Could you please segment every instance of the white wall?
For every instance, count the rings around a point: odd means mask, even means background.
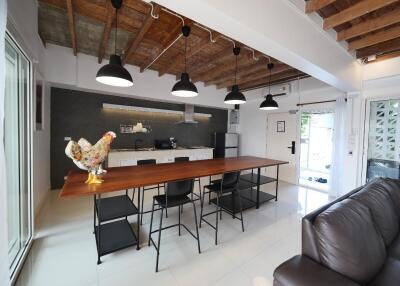
[[[167,75],[159,77],[157,72],[148,70],[140,74],[139,68],[131,65],[125,66],[132,75],[134,83],[133,87],[121,88],[109,86],[99,83],[95,79],[96,74],[101,65],[99,65],[96,57],[91,56],[78,53],[77,57],[74,56],[71,49],[49,44],[45,50],[45,70],[44,75],[47,81],[54,85],[63,86],[105,93],[130,97],[138,97],[161,101],[168,101],[224,108],[231,108],[231,106],[224,104],[223,101],[226,94],[225,90],[217,90],[214,86],[206,87],[202,84],[196,84],[199,92],[199,96],[192,98],[181,98],[172,96],[170,92],[176,81],[175,76]]]
[[[42,101],[43,107],[43,130],[33,132],[33,144],[32,148],[33,156],[33,179],[34,201],[33,201],[35,213],[35,218],[37,217],[46,201],[50,188],[50,89],[49,85],[45,83]],[[36,74],[36,79],[40,79],[40,75]]]
[[[240,130],[241,136],[240,155],[266,156],[266,147],[267,135],[266,124],[268,114],[279,112],[289,112],[289,110],[298,110],[297,103],[314,102],[328,100],[334,100],[338,97],[346,94],[317,80],[312,78],[309,78],[291,82],[292,89],[291,93],[285,96],[275,98],[279,105],[278,111],[262,111],[258,109],[263,97],[267,92],[266,90],[256,90],[246,93],[246,97],[250,100],[240,107]],[[348,94],[347,112],[348,116],[347,120],[348,124],[347,134],[352,136],[353,140],[353,144],[348,144],[345,168],[346,177],[344,185],[346,189],[350,190],[354,188],[359,184],[358,179],[358,175],[361,170],[359,164],[359,154],[361,150],[359,143],[359,136],[361,133],[359,129],[360,123],[361,97],[353,94]],[[313,107],[324,108],[331,108],[335,105],[331,103],[323,103]],[[303,108],[311,108],[314,106],[306,106]]]
[[[332,100],[339,96],[345,94],[313,78],[307,78],[291,82],[291,93],[287,95],[275,98],[279,105],[279,109],[275,111],[265,111],[259,110],[260,103],[264,100],[263,96],[267,94],[267,89],[260,89],[251,91],[244,93],[249,102],[240,106],[240,124],[241,140],[240,153],[243,155],[257,155],[266,156],[266,123],[268,113],[283,112],[289,112],[289,110],[298,110],[297,103],[312,102],[324,100]]]

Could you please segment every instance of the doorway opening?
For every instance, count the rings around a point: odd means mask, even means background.
[[[301,112],[300,147],[300,157],[299,180],[299,184],[309,187],[324,191],[329,191],[329,176],[332,159],[333,136],[334,116],[334,111],[314,111],[312,112]]]

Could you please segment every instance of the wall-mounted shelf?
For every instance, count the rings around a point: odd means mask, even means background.
[[[171,115],[184,115],[184,111],[169,110],[165,109],[150,108],[133,106],[121,105],[105,103],[103,103],[103,109],[126,110],[125,111],[147,112],[152,113],[173,114]],[[201,113],[194,113],[194,116],[200,117],[204,117],[209,118],[213,116],[211,114]]]

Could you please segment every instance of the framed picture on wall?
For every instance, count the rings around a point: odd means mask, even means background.
[[[41,76],[37,73],[36,72],[36,76],[35,97],[35,130],[38,131],[42,131],[43,129],[43,111],[44,87],[44,83]]]
[[[285,132],[285,121],[277,121],[277,132]]]

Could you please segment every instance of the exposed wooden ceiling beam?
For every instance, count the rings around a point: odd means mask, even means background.
[[[392,11],[381,16],[375,18],[371,20],[367,20],[353,26],[347,29],[341,31],[337,33],[337,41],[341,41],[346,40],[371,32],[375,31],[396,23],[400,22],[400,9],[395,9],[397,10]]]
[[[335,2],[337,0],[310,0],[306,2],[305,12],[308,13],[316,12],[317,11]]]
[[[207,46],[212,44],[208,36],[207,38],[202,38],[201,42],[197,44],[189,49],[186,57],[188,61],[189,60],[198,53],[206,48]],[[164,66],[159,72],[159,76],[161,76],[168,72],[168,71],[172,70],[178,66],[180,62],[180,57],[181,57],[185,56],[180,53],[179,53],[172,59],[171,59],[170,63]],[[219,34],[217,35],[216,36],[214,32],[214,39],[217,39],[219,36]]]
[[[225,47],[217,53],[206,56],[199,61],[201,62],[196,62],[190,63],[190,66],[195,66],[196,68],[195,70],[191,71],[191,77],[193,82],[199,81],[199,75],[204,72],[208,70],[212,69],[218,66],[220,62],[221,62],[225,60],[229,57],[233,57],[232,47]]]
[[[384,42],[368,47],[358,50],[357,49],[356,56],[358,58],[364,58],[372,55],[376,55],[393,52],[400,50],[400,38],[397,38],[392,40]]]
[[[73,3],[72,5],[72,0],[66,0],[66,2],[68,18],[69,29],[71,37],[72,46],[73,52],[76,57],[77,54],[77,44],[75,27],[74,10]]]
[[[291,70],[283,72],[276,74],[271,77],[271,83],[276,81],[298,76],[303,73],[295,69],[291,69]],[[266,73],[265,77],[254,80],[250,80],[246,82],[245,82],[239,86],[241,90],[243,90],[254,87],[255,86],[268,84],[269,78],[269,77]]]
[[[129,57],[131,55],[136,51],[143,39],[145,35],[152,25],[153,23],[156,19],[151,16],[153,15],[149,14],[148,14],[140,29],[138,34],[130,41],[124,57],[121,64],[125,64]],[[154,11],[154,15],[158,15],[160,11],[160,6],[156,4],[155,3]]]
[[[348,46],[348,50],[353,50],[362,48],[390,40],[400,37],[400,26],[396,26],[373,34],[372,35],[368,35],[358,40],[352,41],[350,42]]]
[[[107,1],[107,10],[108,10],[106,23],[105,23],[103,31],[102,37],[98,54],[98,62],[99,64],[102,62],[108,43],[109,45],[109,40],[112,27],[112,23],[113,24],[115,20],[116,12],[114,8],[109,1],[108,3]]]
[[[323,28],[326,30],[347,22],[359,17],[376,10],[386,6],[399,0],[364,0],[353,5],[346,9],[325,19],[323,23]]]
[[[237,79],[237,84],[241,85],[247,83],[245,82],[254,81],[263,78],[269,77],[269,73],[266,66],[265,66],[264,70],[259,72],[249,73],[242,77]],[[271,72],[271,80],[272,82],[272,77],[277,74],[280,74],[293,70],[293,68],[287,65],[282,64],[275,67],[274,68]],[[226,88],[230,87],[234,84],[235,80],[231,79],[224,82],[217,84],[218,89],[222,88]]]
[[[225,75],[231,74],[232,78],[234,75],[235,67],[235,63],[236,59],[232,51],[231,53],[231,57],[227,58],[225,61],[220,63],[216,66],[214,68],[208,69],[199,74],[192,77],[192,81],[196,82],[199,81],[207,82],[209,80]],[[250,55],[247,51],[242,51],[238,58],[238,71],[242,67],[247,65],[251,63],[257,63]]]
[[[89,1],[85,0],[74,0],[74,12],[79,15],[86,17],[93,20],[99,21],[104,23],[106,21],[108,12],[104,6],[95,4]],[[143,23],[139,20],[122,14],[118,16],[119,20],[119,28],[130,31],[140,28]],[[41,2],[55,7],[60,8],[66,10],[65,0],[40,0]]]
[[[243,67],[238,68],[237,77],[238,79],[243,77],[251,73],[260,73],[265,71],[268,61],[268,59],[261,57],[258,61],[254,62],[248,62],[247,65],[241,66]],[[233,75],[232,71],[227,72],[221,75],[206,81],[205,82],[205,86],[216,85],[233,79]]]
[[[156,58],[159,54],[169,46],[176,40],[178,36],[180,36],[182,32],[182,24],[180,21],[179,24],[175,26],[175,27],[162,41],[160,46],[156,48],[153,52],[140,66],[140,72],[143,72]],[[185,25],[191,25],[191,21],[189,20],[185,20]]]
[[[370,61],[372,62],[376,62],[389,59],[397,57],[400,57],[400,50],[398,51],[389,53],[378,56],[377,57],[375,61]]]

